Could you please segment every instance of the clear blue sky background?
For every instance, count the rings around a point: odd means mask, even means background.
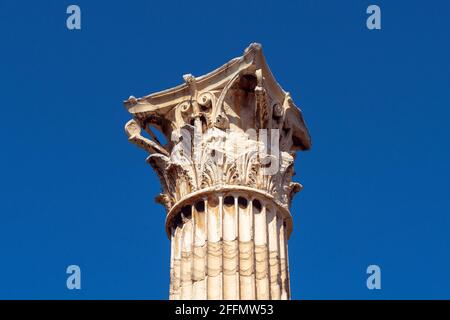
[[[145,161],[146,153],[127,142],[123,127],[129,117],[121,102],[130,95],[141,96],[180,84],[184,73],[201,75],[240,55],[250,42],[261,42],[271,69],[280,83],[302,109],[313,139],[313,150],[299,155],[296,165],[297,178],[305,187],[293,202],[294,231],[289,243],[292,293],[294,299],[357,299],[450,298],[450,214],[449,186],[450,50],[449,1],[279,1],[74,1],[82,10],[82,31],[66,30],[66,1],[0,1],[1,156],[0,161],[0,298],[167,299],[169,283],[169,243],[164,231],[164,208],[152,201],[159,191],[159,181]],[[369,291],[366,287],[366,266],[377,263],[382,269],[382,291]],[[82,291],[66,290],[66,266],[76,264],[82,268]],[[365,27],[368,4],[378,4],[382,11],[382,31],[370,31]]]

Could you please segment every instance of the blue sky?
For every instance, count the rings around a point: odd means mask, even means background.
[[[294,299],[410,299],[450,298],[450,206],[449,187],[450,50],[449,1],[266,1],[75,1],[24,1],[0,0],[1,155],[0,160],[0,298],[57,299],[167,299],[169,283],[169,244],[164,231],[164,208],[153,201],[159,190],[159,181],[145,161],[146,153],[128,143],[123,127],[129,117],[121,102],[130,95],[141,96],[180,84],[184,73],[201,75],[240,55],[250,42],[261,42],[272,73],[302,109],[313,140],[313,150],[298,155],[295,178],[305,186],[293,202],[294,231],[289,243],[292,294]],[[66,7],[75,3],[81,7],[82,30],[70,31],[66,28]],[[371,3],[381,6],[382,30],[371,31],[366,28],[366,9]],[[82,289],[70,291],[66,288],[66,266],[78,264],[82,271]],[[381,266],[382,289],[369,291],[366,286],[366,269],[371,263]]]

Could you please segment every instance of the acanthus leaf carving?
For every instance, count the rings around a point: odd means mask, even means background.
[[[221,185],[243,186],[257,189],[272,195],[283,205],[288,206],[294,194],[301,189],[301,185],[291,182],[293,171],[293,152],[310,148],[310,139],[300,111],[294,104],[290,95],[279,87],[265,62],[260,45],[252,44],[241,58],[234,59],[222,67],[202,77],[195,77],[189,74],[184,76],[185,83],[180,86],[138,99],[131,97],[124,103],[135,118],[126,124],[126,130],[130,141],[150,153],[149,162],[160,178],[164,195],[158,198],[168,207],[191,193]],[[260,130],[269,130],[279,131],[279,152],[275,154],[261,154]],[[169,141],[164,148],[146,125],[152,125],[164,134]],[[267,167],[273,160],[277,172],[268,173]],[[141,126],[146,129],[152,140],[141,135]]]

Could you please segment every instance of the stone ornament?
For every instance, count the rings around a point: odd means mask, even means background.
[[[155,199],[167,209],[166,231],[171,241],[170,299],[290,299],[287,241],[292,230],[292,219],[289,209],[293,197],[303,186],[293,181],[295,152],[299,150],[308,150],[311,146],[311,140],[300,110],[296,107],[289,94],[279,86],[267,65],[260,44],[251,44],[241,57],[233,59],[221,67],[201,77],[195,77],[189,74],[184,76],[184,84],[140,98],[131,97],[123,103],[133,118],[124,127],[130,141],[150,153],[147,160],[160,178],[162,193]],[[154,131],[160,132],[168,141],[163,146]]]

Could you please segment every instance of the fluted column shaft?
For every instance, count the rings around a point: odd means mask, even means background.
[[[285,217],[269,202],[250,196],[234,194],[220,194],[203,198],[182,208],[171,229],[171,273],[170,299],[216,299],[240,299],[245,300],[290,299],[290,295]]]

